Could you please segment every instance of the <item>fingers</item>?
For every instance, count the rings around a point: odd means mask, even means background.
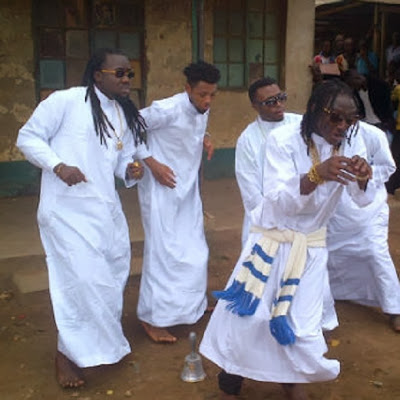
[[[169,170],[167,174],[165,175],[164,180],[164,185],[167,186],[171,188],[175,188],[176,184],[175,176],[172,170]]]
[[[159,183],[170,188],[174,188],[176,185],[175,175],[172,169],[171,169],[166,165],[161,164],[161,166],[155,177]]]
[[[334,156],[327,160],[319,166],[318,171],[319,175],[326,181],[335,181],[340,183],[346,185],[350,182],[353,182],[357,180],[366,180],[372,178],[372,170],[366,160],[359,156],[353,156],[351,159],[343,156]]]
[[[59,177],[61,179],[69,186],[72,186],[77,184],[81,182],[87,182],[87,180],[84,174],[76,167],[65,166],[60,172]]]
[[[352,165],[355,172],[356,177],[360,180],[364,180],[371,179],[372,177],[372,169],[371,167],[365,159],[357,155],[352,157],[351,162],[352,160]]]
[[[207,159],[209,162],[212,158],[214,153],[214,149],[213,147],[209,149],[208,148],[207,155]]]

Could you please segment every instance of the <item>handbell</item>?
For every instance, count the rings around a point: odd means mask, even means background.
[[[198,382],[203,380],[206,376],[202,365],[202,361],[200,355],[196,352],[195,348],[196,344],[196,335],[194,331],[189,334],[189,339],[191,346],[191,353],[185,357],[185,362],[183,370],[181,374],[181,379],[186,382]]]

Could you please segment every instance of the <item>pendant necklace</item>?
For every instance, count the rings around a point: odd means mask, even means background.
[[[121,139],[123,135],[123,127],[122,120],[119,108],[116,101],[114,102],[117,113],[119,122],[120,130],[120,134],[119,136],[114,128],[112,128],[112,129],[117,141],[116,147],[118,151],[122,150],[123,148],[123,143]]]

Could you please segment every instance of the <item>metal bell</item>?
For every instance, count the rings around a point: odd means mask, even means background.
[[[203,380],[206,376],[202,365],[202,361],[200,355],[195,351],[196,343],[196,335],[194,331],[189,334],[189,341],[191,345],[191,353],[185,357],[185,362],[183,370],[181,374],[181,379],[186,382],[198,382]]]

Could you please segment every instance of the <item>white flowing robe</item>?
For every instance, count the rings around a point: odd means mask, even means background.
[[[85,102],[86,87],[78,87],[54,93],[40,103],[29,120],[19,131],[17,145],[29,161],[42,169],[42,175],[38,222],[48,268],[50,293],[58,332],[58,350],[81,368],[117,362],[131,351],[123,332],[121,322],[124,289],[130,268],[130,244],[128,228],[115,187],[115,175],[124,180],[127,165],[135,154],[137,158],[146,158],[147,150],[141,146],[140,151],[136,151],[132,133],[128,131],[122,108],[121,113],[124,134],[121,139],[124,145],[121,151],[116,150],[116,137],[106,138],[107,148],[95,133],[90,101]],[[53,168],[60,162],[79,168],[88,180],[70,187],[55,175]],[[120,123],[116,112],[115,103],[96,89],[103,110],[120,135]],[[132,185],[136,182],[132,180],[126,184]]]
[[[199,113],[190,102],[187,93],[184,92],[163,100],[153,102],[151,106],[140,111],[148,127],[148,148],[156,160],[167,165],[174,171],[176,178],[176,187],[172,189],[158,183],[148,169],[139,185],[139,195],[145,238],[143,265],[137,312],[139,319],[157,327],[166,327],[182,324],[193,324],[203,315],[207,305],[206,293],[207,277],[208,248],[205,238],[202,204],[199,191],[199,171],[203,148],[203,141],[208,119],[208,112],[204,114]]]
[[[300,121],[302,116],[297,114],[285,113],[282,121],[263,121],[259,115],[253,123],[250,123],[238,138],[235,151],[235,170],[236,178],[241,194],[244,210],[244,215],[242,231],[242,246],[244,246],[248,238],[250,227],[250,216],[251,212],[262,200],[262,188],[264,179],[263,170],[264,147],[266,138],[272,130],[281,126]]]
[[[386,313],[393,314],[400,314],[400,285],[396,270],[390,255],[388,245],[388,234],[389,208],[387,202],[387,192],[384,184],[395,170],[395,164],[393,160],[385,133],[379,129],[364,122],[360,122],[359,133],[366,144],[368,160],[372,165],[374,177],[377,187],[377,194],[372,203],[364,208],[360,208],[344,193],[328,226],[327,244],[329,252],[328,266],[331,290],[334,298],[340,300],[351,300],[365,305],[378,306]]]
[[[327,248],[308,248],[306,264],[304,271],[287,316],[296,337],[295,344],[286,346],[280,345],[270,332],[269,325],[270,311],[281,281],[291,247],[291,243],[282,243],[279,248],[273,262],[271,272],[259,305],[254,315],[241,317],[226,309],[227,302],[220,300],[210,319],[200,346],[200,352],[227,372],[260,381],[269,381],[285,383],[295,383],[330,380],[338,375],[340,366],[338,361],[325,358],[324,354],[327,350],[321,327],[324,289],[327,278]],[[306,146],[300,134],[300,124],[291,124],[276,129],[267,137],[264,163],[265,179],[263,189],[264,199],[253,211],[251,216],[252,224],[268,229],[276,228],[280,230],[288,229],[308,234],[326,226],[345,187],[336,182],[327,182],[319,186],[310,195],[300,195],[300,181],[302,176],[308,172],[312,165],[311,159],[307,154]],[[346,188],[360,205],[369,203],[374,193],[374,182],[370,181],[366,192],[359,189],[357,183],[351,183]],[[252,231],[228,283],[229,286],[238,272],[244,259],[249,253],[254,244],[261,235]],[[350,146],[343,140],[341,150],[347,157],[356,154],[365,154],[364,143],[354,137]],[[322,137],[312,134],[322,162],[332,156],[332,147]]]

